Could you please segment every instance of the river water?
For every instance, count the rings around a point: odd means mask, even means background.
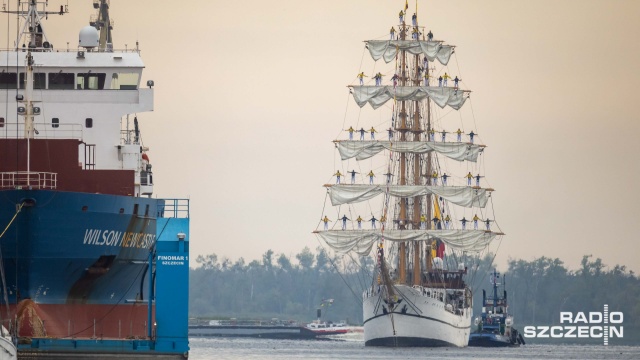
[[[242,359],[276,359],[280,360],[295,359],[313,360],[320,359],[332,359],[343,360],[350,359],[383,360],[418,359],[431,358],[452,360],[479,359],[493,360],[498,359],[591,360],[640,360],[640,346],[592,345],[527,345],[517,348],[391,348],[365,347],[362,339],[354,338],[335,340],[276,340],[252,338],[190,338],[190,360],[223,359],[233,360]]]

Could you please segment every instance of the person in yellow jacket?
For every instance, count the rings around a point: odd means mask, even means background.
[[[358,229],[360,230],[362,229],[361,224],[363,220],[359,215],[358,218],[356,220],[358,225]]]
[[[324,222],[324,230],[328,230],[328,222],[332,221],[325,215],[326,216],[322,219],[320,220]]]
[[[474,177],[471,173],[470,171],[465,177],[466,179],[467,177],[468,182],[468,186],[471,186],[471,182]]]
[[[340,178],[342,175],[339,170],[333,175],[336,176],[336,184],[340,184]]]
[[[477,213],[473,218],[472,220],[474,221],[474,230],[477,230],[478,228],[478,220],[480,220],[480,219],[477,215]]]
[[[460,142],[461,142],[461,137],[462,131],[458,128],[457,132],[456,130],[457,137],[457,141]]]
[[[395,35],[395,31],[396,32],[394,27],[392,26],[390,30],[390,40],[394,40]]]
[[[361,87],[363,84],[363,78],[366,77],[368,77],[363,73],[365,72],[362,72],[357,75],[357,76],[360,82]]]
[[[423,213],[420,217],[420,229],[426,229],[426,222],[427,220],[425,215]]]
[[[350,128],[346,130],[349,134],[349,140],[353,140],[353,133],[356,131],[353,129],[354,128],[350,126]]]
[[[438,173],[435,171],[434,171],[431,176],[432,180],[432,184],[433,186],[437,186]]]
[[[399,20],[400,24],[402,24],[404,20],[404,17],[405,13],[402,9],[399,13]]]
[[[414,27],[412,31],[412,39],[417,40],[419,40],[420,31],[419,31],[418,27]]]
[[[424,86],[429,86],[429,81],[430,77],[427,71],[425,71],[424,76]],[[426,60],[426,57],[425,58]]]
[[[375,133],[377,132],[374,127],[371,127],[371,129],[369,129],[370,135],[371,133],[371,140],[375,140]]]
[[[447,215],[444,220],[445,224],[445,229],[449,229],[451,219],[449,215]]]
[[[447,86],[447,80],[452,78],[445,72],[445,73],[442,78],[443,78],[443,82],[445,87]]]
[[[430,141],[435,142],[435,131],[433,128],[428,131],[429,135],[429,137]]]
[[[375,175],[372,170],[366,175],[370,177],[370,184],[373,184],[373,182]]]

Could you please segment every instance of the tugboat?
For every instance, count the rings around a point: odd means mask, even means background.
[[[481,317],[477,317],[474,322],[476,326],[476,330],[470,334],[469,342],[468,346],[487,347],[508,347],[524,345],[525,342],[521,334],[513,327],[513,316],[508,313],[507,294],[506,290],[503,290],[503,297],[498,297],[498,280],[501,275],[494,270],[491,280],[493,287],[493,296],[487,297],[485,289],[483,292],[483,304]],[[506,285],[504,281],[502,285]]]

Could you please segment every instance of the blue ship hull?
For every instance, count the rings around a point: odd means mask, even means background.
[[[147,305],[140,303],[148,297],[148,255],[156,240],[156,220],[164,205],[164,200],[138,197],[41,190],[0,190],[0,223],[3,229],[15,217],[0,241],[9,301],[19,316],[20,336],[41,336],[96,335],[96,330],[104,336],[136,336],[145,334]],[[115,323],[106,324],[105,318],[118,317],[117,332]]]
[[[490,333],[471,333],[468,346],[483,347],[516,347],[521,345],[516,340],[500,334]]]

